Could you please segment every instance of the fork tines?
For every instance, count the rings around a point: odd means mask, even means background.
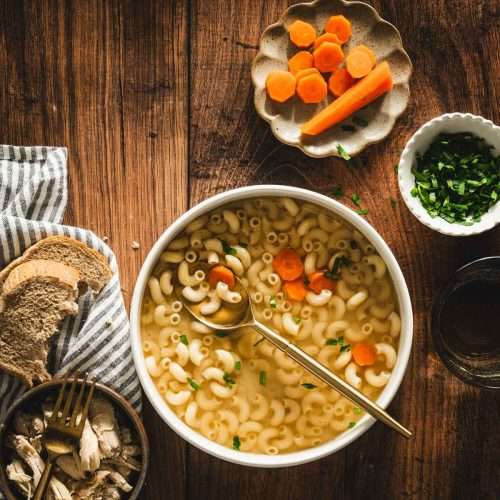
[[[87,394],[85,398],[84,397],[86,390],[88,378],[88,372],[82,380],[79,379],[79,374],[75,373],[72,377],[71,383],[68,394],[66,396],[66,389],[70,380],[70,374],[68,373],[64,376],[63,384],[58,395],[52,414],[48,420],[48,428],[77,436],[81,436],[88,414],[89,408],[94,392],[96,380],[92,380]],[[75,401],[78,383],[80,387]],[[81,415],[79,422],[77,420],[79,415]]]

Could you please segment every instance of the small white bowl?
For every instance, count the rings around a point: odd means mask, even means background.
[[[412,344],[413,328],[413,319],[411,302],[405,279],[393,254],[383,239],[369,223],[350,209],[326,196],[304,189],[274,185],[261,185],[240,188],[218,194],[198,204],[176,220],[160,237],[149,252],[139,274],[134,290],[131,307],[131,342],[134,361],[141,384],[147,397],[159,415],[170,428],[191,444],[215,457],[237,464],[256,467],[280,467],[293,466],[317,460],[342,449],[367,431],[375,421],[370,415],[364,415],[355,427],[345,432],[338,437],[317,447],[274,456],[256,453],[239,452],[211,441],[190,427],[173,412],[157,389],[146,368],[142,346],[140,326],[141,306],[148,280],[161,254],[173,239],[184,230],[189,223],[210,211],[232,202],[269,196],[288,197],[308,202],[324,208],[345,220],[364,235],[371,243],[385,262],[393,282],[401,314],[401,331],[397,361],[390,379],[376,402],[385,409],[394,397],[401,383],[407,367]]]
[[[469,132],[485,139],[486,142],[493,146],[494,154],[500,154],[500,127],[480,116],[460,113],[448,113],[435,118],[424,124],[411,138],[406,145],[400,159],[398,173],[399,188],[404,201],[408,208],[419,221],[430,228],[443,234],[453,236],[469,236],[481,233],[491,229],[500,222],[500,202],[493,205],[488,212],[483,215],[480,221],[470,226],[466,226],[456,223],[450,223],[439,217],[431,217],[421,203],[419,199],[411,195],[411,191],[415,185],[415,178],[411,171],[412,167],[415,163],[417,153],[423,155],[437,135],[443,132],[450,133]]]

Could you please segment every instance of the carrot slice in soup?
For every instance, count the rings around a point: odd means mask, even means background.
[[[310,281],[308,286],[314,293],[319,294],[323,289],[334,291],[336,287],[336,282],[325,276],[323,271],[312,273],[309,277],[309,281]]]
[[[371,344],[364,342],[358,342],[352,349],[352,355],[355,362],[360,366],[370,366],[376,363],[376,351],[375,347]]]
[[[218,282],[223,282],[227,284],[231,289],[235,283],[235,278],[233,272],[228,268],[221,265],[217,265],[210,269],[208,276],[208,280],[211,288],[215,288]]]
[[[316,31],[314,27],[310,24],[301,20],[297,20],[290,25],[288,29],[289,33],[290,39],[296,46],[302,48],[306,48],[313,44],[316,38]]]
[[[274,100],[278,102],[284,102],[290,98],[295,94],[296,81],[294,76],[290,72],[279,70],[275,71],[272,71],[268,76],[266,80],[266,88],[269,96]]]
[[[297,301],[301,301],[305,298],[307,291],[302,278],[292,281],[287,282],[283,285],[283,289],[287,297],[291,300]]]
[[[342,44],[347,42],[350,38],[352,34],[352,28],[351,23],[345,16],[341,15],[337,15],[329,18],[325,26],[325,32],[336,34]]]
[[[333,95],[338,97],[346,91],[353,85],[357,82],[349,73],[346,68],[342,67],[343,68],[339,68],[333,72],[329,79],[329,88]]]
[[[319,103],[327,96],[327,86],[325,81],[321,75],[318,73],[302,77],[297,85],[297,94],[304,103]]]
[[[313,60],[314,62],[313,56],[310,52],[306,51],[299,51],[292,57],[288,61],[288,67],[290,72],[295,75],[301,70],[313,67]]]
[[[322,72],[330,72],[336,69],[343,60],[344,56],[343,52],[339,44],[328,42],[323,42],[318,48],[314,50],[314,64],[317,69]]]
[[[283,249],[274,257],[272,265],[274,269],[284,281],[294,281],[302,275],[304,268],[300,257],[294,250],[287,248]]]
[[[385,93],[391,90],[393,85],[392,76],[388,63],[384,61],[373,69],[367,76],[360,80],[343,94],[302,126],[301,130],[303,134],[312,135],[316,135],[333,126],[340,122],[360,109],[366,106]]]
[[[315,49],[319,47],[323,42],[327,42],[336,43],[340,45],[342,44],[342,43],[338,37],[338,36],[332,33],[324,33],[316,39],[314,43],[314,47]]]

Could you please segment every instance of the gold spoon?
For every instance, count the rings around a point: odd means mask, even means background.
[[[236,286],[232,289],[241,294],[241,301],[236,304],[231,304],[224,302],[222,307],[215,313],[209,316],[205,316],[200,313],[201,303],[191,303],[182,293],[183,286],[177,283],[174,288],[176,295],[190,314],[197,320],[210,328],[222,331],[230,331],[244,327],[251,327],[258,331],[263,337],[289,356],[308,371],[352,401],[361,407],[370,415],[398,432],[406,438],[412,437],[412,433],[393,418],[379,406],[311,356],[259,321],[255,318],[249,293],[236,276]]]

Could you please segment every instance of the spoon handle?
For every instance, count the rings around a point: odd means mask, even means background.
[[[369,414],[376,419],[381,421],[407,438],[411,437],[412,433],[393,418],[374,402],[369,399],[363,394],[298,347],[294,344],[290,342],[262,323],[255,321],[252,326],[258,330],[266,339],[290,356],[295,361],[324,382],[361,407]]]

